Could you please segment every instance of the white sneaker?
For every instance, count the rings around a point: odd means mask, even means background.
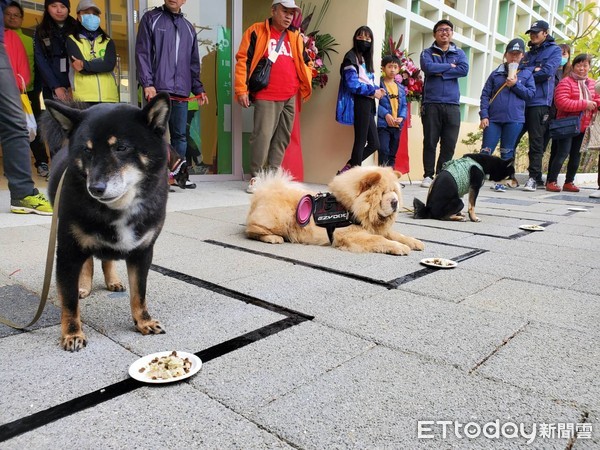
[[[597,190],[591,194],[590,193],[589,198],[600,198],[600,189],[598,190]]]
[[[523,191],[527,191],[532,192],[536,191],[537,185],[536,180],[533,178],[529,178],[525,184],[523,188]]]
[[[256,177],[252,177],[249,181],[249,183],[246,189],[246,192],[250,194],[253,194],[256,189],[258,183],[258,179]]]
[[[425,177],[422,182],[420,186],[424,188],[429,188],[431,185],[433,181],[434,180],[430,177]]]

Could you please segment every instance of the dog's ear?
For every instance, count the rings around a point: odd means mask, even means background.
[[[372,187],[380,182],[381,178],[381,174],[378,172],[372,172],[367,174],[360,180],[359,185],[359,189],[360,193],[364,192],[368,190]]]
[[[72,108],[60,102],[51,100],[45,100],[46,109],[51,116],[60,126],[67,136],[69,136],[75,127],[82,121],[84,114],[81,110]]]
[[[395,170],[393,171],[394,173],[397,177],[398,178],[400,179],[402,175],[403,174],[399,171]]]
[[[162,136],[165,134],[168,124],[171,108],[169,94],[162,92],[156,95],[143,109],[143,113],[147,120],[148,125],[157,135]]]

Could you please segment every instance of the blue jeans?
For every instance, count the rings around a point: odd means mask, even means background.
[[[378,155],[378,162],[380,166],[389,166],[394,167],[395,163],[396,155],[398,148],[401,128],[395,127],[377,127],[380,145]]]
[[[525,123],[519,123],[507,122],[503,123],[490,121],[489,126],[484,129],[483,136],[482,148],[489,148],[492,154],[500,141],[500,147],[501,157],[504,161],[514,157],[516,141]]]
[[[171,144],[180,157],[185,160],[187,151],[187,124],[188,102],[172,100],[171,103],[171,114],[169,120],[169,127]]]
[[[0,90],[2,97],[0,104],[0,144],[2,144],[4,173],[7,178],[11,199],[21,199],[36,193],[31,175],[31,163],[29,138],[19,92],[15,80],[14,75],[4,45],[0,43]]]

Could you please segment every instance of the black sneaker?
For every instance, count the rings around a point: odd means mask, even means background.
[[[185,188],[188,189],[194,189],[196,188],[196,184],[191,182],[190,180],[186,180],[185,184]]]
[[[541,179],[537,179],[536,182],[537,187],[544,187],[545,185],[544,181]]]

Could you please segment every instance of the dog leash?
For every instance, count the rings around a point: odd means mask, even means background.
[[[20,325],[5,318],[0,315],[0,323],[4,324],[12,328],[22,330],[35,324],[41,316],[46,304],[49,291],[52,274],[56,243],[58,216],[58,211],[63,181],[67,171],[66,168],[62,175],[58,185],[54,203],[56,206],[53,210],[49,240],[46,259],[46,268],[45,272],[42,292],[37,311],[31,321],[26,325]]]

